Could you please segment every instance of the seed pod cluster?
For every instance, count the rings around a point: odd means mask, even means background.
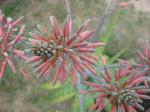
[[[40,57],[45,58],[49,59],[55,55],[56,53],[56,48],[54,43],[52,42],[49,43],[43,42],[38,45],[40,46],[36,46],[32,47],[31,52],[36,56],[42,56]]]

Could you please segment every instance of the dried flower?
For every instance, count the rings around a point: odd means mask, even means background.
[[[5,18],[4,15],[0,9],[0,80],[4,74],[6,67],[7,63],[9,65],[13,73],[15,73],[16,69],[15,71],[15,66],[14,61],[16,57],[22,59],[27,59],[27,57],[25,56],[23,51],[22,50],[18,50],[17,48],[17,44],[21,41],[22,36],[24,32],[25,26],[23,25],[18,29],[17,25],[20,24],[23,18],[24,17],[21,17],[14,21],[10,18]]]
[[[84,75],[84,71],[86,67],[89,71],[90,71],[95,75],[97,74],[96,73],[92,67],[95,63],[97,58],[91,54],[95,51],[94,48],[105,44],[101,43],[90,43],[85,40],[87,40],[93,36],[94,31],[92,31],[86,30],[88,26],[89,22],[89,19],[83,24],[75,34],[72,34],[72,20],[69,16],[67,17],[63,28],[61,29],[55,17],[51,16],[50,17],[50,21],[52,25],[53,31],[51,34],[48,30],[48,29],[40,25],[37,25],[38,31],[35,33],[30,33],[33,39],[29,39],[30,42],[32,46],[32,50],[33,56],[27,61],[30,63],[37,63],[35,68],[35,72],[39,72],[40,76],[45,76],[43,77],[49,76],[50,73],[52,77],[53,72],[55,74],[53,80],[54,84],[58,79],[62,82],[66,79],[67,73],[71,76],[73,84],[75,84],[76,80],[75,72],[77,72],[82,75]]]
[[[116,69],[115,74],[111,74],[107,67],[105,65],[104,67],[103,80],[104,78],[102,85],[86,81],[82,83],[84,84],[91,87],[94,87],[95,89],[85,91],[81,91],[81,94],[85,94],[93,92],[98,92],[98,96],[97,97],[96,102],[93,106],[94,109],[97,109],[97,112],[101,112],[104,108],[108,106],[108,104],[111,104],[111,108],[110,112],[136,112],[136,108],[137,109],[144,111],[144,109],[140,104],[143,102],[142,99],[150,99],[150,97],[144,94],[150,91],[150,89],[146,88],[146,86],[139,85],[146,80],[146,77],[141,73],[137,71],[132,71],[129,64],[120,64],[119,68]]]

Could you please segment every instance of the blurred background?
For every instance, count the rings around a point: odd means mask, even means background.
[[[5,76],[0,83],[0,112],[78,112],[77,108],[78,104],[75,98],[75,92],[73,88],[70,88],[67,83],[61,86],[59,84],[54,87],[52,87],[48,81],[46,82],[40,79],[37,79],[35,74],[31,72],[32,79],[28,81],[24,80],[19,74],[12,75],[8,70]],[[126,59],[133,60],[136,55],[136,51],[142,49],[145,41],[150,39],[150,0],[140,0],[132,4],[127,7],[119,7],[117,4],[120,2],[126,2],[132,0],[113,0],[117,2],[112,8],[109,14],[108,14],[101,30],[98,34],[92,41],[102,41],[107,43],[104,48],[103,53],[114,62],[118,59]],[[29,37],[28,32],[33,32],[38,24],[44,25],[48,27],[49,20],[49,16],[55,16],[61,24],[67,16],[67,10],[65,0],[0,0],[0,9],[4,12],[7,17],[17,18],[21,16],[25,16],[24,23],[27,27],[25,37]],[[104,13],[106,8],[110,1],[110,0],[71,0],[71,11],[73,16],[74,22],[75,27],[78,27],[82,22],[88,18],[92,19],[91,20],[91,28],[95,29],[99,20]],[[30,67],[27,67],[29,71],[32,71]],[[83,104],[86,106],[90,104],[90,102],[87,104]]]

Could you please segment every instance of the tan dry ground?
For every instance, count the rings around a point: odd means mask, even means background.
[[[150,14],[150,0],[139,0],[139,2],[135,3],[135,6],[137,10],[145,12],[149,12]]]

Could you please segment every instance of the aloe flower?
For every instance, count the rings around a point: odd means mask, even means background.
[[[150,97],[144,94],[150,91],[149,89],[148,89],[144,86],[140,85],[142,82],[146,80],[146,77],[139,72],[134,70],[135,71],[132,71],[129,64],[120,64],[120,66],[116,69],[114,74],[110,73],[110,72],[106,66],[104,66],[103,78],[103,82],[100,82],[103,84],[99,84],[91,82],[86,81],[82,83],[84,84],[93,88],[95,88],[85,91],[81,91],[81,94],[93,93],[97,93],[98,94],[96,97],[96,103],[92,105],[94,106],[92,108],[98,110],[95,112],[102,112],[102,111],[105,107],[108,108],[109,103],[111,106],[111,108],[109,112],[137,112],[136,109],[144,111],[144,109],[141,105],[142,101],[143,103],[142,99],[150,99]]]
[[[149,72],[150,74],[150,48],[148,40],[145,44],[144,51],[142,52],[138,51],[138,56],[140,60],[141,61],[137,64],[137,68],[138,66],[141,70],[145,71],[145,72],[147,76]]]
[[[16,68],[15,65],[14,60],[17,60],[14,58],[22,59],[20,60],[25,60],[28,58],[23,54],[25,53],[21,50],[17,49],[17,45],[21,40],[22,36],[24,32],[25,27],[23,24],[19,29],[17,25],[19,25],[21,22],[23,18],[24,17],[21,17],[16,20],[15,21],[10,18],[5,18],[3,13],[2,12],[1,10],[0,12],[0,79],[2,78],[6,69],[7,64],[9,65],[12,71],[12,73],[14,73],[16,72]],[[26,79],[27,77],[27,73],[25,73],[25,69],[21,66],[20,72],[24,75]]]
[[[87,30],[89,23],[89,18],[79,29],[75,34],[72,34],[72,20],[68,15],[62,29],[60,26],[55,18],[56,17],[50,16],[50,20],[52,27],[52,32],[51,32],[46,28],[40,25],[37,25],[38,31],[29,34],[32,36],[32,39],[29,39],[30,42],[29,42],[32,46],[32,52],[33,56],[27,61],[30,63],[36,63],[35,66],[35,72],[38,72],[40,77],[41,76],[45,77],[49,76],[53,77],[53,83],[56,83],[57,80],[59,80],[63,83],[66,78],[69,74],[72,79],[73,84],[75,84],[77,78],[75,74],[78,73],[84,76],[85,76],[84,71],[86,69],[87,69],[95,75],[96,75],[96,73],[92,67],[95,63],[97,58],[96,56],[93,56],[94,48],[103,45],[103,43],[98,43],[100,42],[94,43],[89,43],[87,40],[91,38],[94,32],[94,31]]]
[[[125,8],[129,6],[130,5],[132,5],[136,3],[137,2],[139,1],[137,0],[130,0],[132,1],[125,2],[121,2],[118,4],[120,7],[124,7]]]

